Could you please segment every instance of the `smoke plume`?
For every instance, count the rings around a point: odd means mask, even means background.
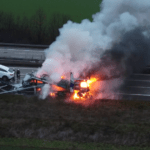
[[[114,82],[117,84],[115,87],[119,87],[121,83],[120,80],[125,76],[135,72],[141,71],[149,62],[148,58],[149,56],[149,50],[150,46],[149,42],[150,12],[150,1],[146,0],[141,1],[137,0],[132,1],[130,0],[103,0],[100,6],[101,11],[97,13],[92,16],[93,20],[92,22],[87,19],[83,19],[81,23],[76,23],[69,21],[65,24],[59,29],[60,35],[56,39],[56,41],[51,44],[48,49],[45,50],[46,59],[42,66],[37,73],[38,76],[44,73],[48,74],[51,82],[56,83],[61,80],[61,75],[65,75],[69,79],[70,72],[74,73],[75,77],[93,75],[102,80],[110,80],[108,84],[104,84],[103,89],[110,93],[114,90]],[[114,80],[113,79],[118,77],[118,81]],[[99,85],[97,90],[101,91]]]

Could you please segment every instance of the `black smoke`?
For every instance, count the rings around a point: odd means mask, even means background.
[[[124,34],[118,43],[114,43],[111,49],[106,50],[100,58],[99,63],[98,61],[95,65],[94,63],[93,66],[89,71],[84,70],[84,76],[82,72],[80,76],[81,77],[85,77],[94,76],[100,79],[106,80],[114,78],[126,77],[134,73],[141,73],[150,62],[150,57],[149,59],[150,53],[150,41],[149,37],[148,37],[143,34],[144,32],[142,28],[138,28]]]

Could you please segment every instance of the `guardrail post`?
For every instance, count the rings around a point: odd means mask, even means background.
[[[36,87],[34,85],[34,94],[36,94]]]

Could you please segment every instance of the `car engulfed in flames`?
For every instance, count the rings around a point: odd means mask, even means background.
[[[96,82],[97,80],[96,78],[84,79],[79,78],[75,78],[73,77],[73,73],[71,73],[70,76],[70,82],[65,79],[65,76],[62,76],[60,82],[56,84],[58,85],[52,85],[51,83],[51,90],[49,94],[50,97],[55,98],[57,96],[67,96],[67,98],[70,97],[70,99],[74,100],[78,100],[91,99],[93,96],[93,94],[90,89],[92,88],[92,83]]]
[[[24,79],[22,83],[23,87],[37,86],[36,91],[39,95],[42,95],[43,91],[42,89],[45,84],[48,84],[50,88],[49,93],[48,95],[53,98],[55,98],[59,96],[64,96],[72,100],[79,100],[90,99],[93,97],[93,93],[91,92],[92,86],[91,87],[92,83],[93,83],[97,81],[97,79],[92,77],[93,78],[87,78],[89,79],[83,78],[75,78],[74,79],[73,74],[71,71],[70,76],[70,82],[64,75],[60,77],[62,78],[61,79],[57,84],[51,83],[49,82],[48,78],[49,78],[47,74],[46,76],[48,77],[46,78],[41,77],[39,78],[33,75],[30,75],[26,80]]]
[[[75,100],[79,100],[92,98],[93,96],[93,95],[90,90],[92,83],[96,81],[96,78],[92,78],[90,79],[78,79],[74,81],[74,86],[73,97],[71,97]]]

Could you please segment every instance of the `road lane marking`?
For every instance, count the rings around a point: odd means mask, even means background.
[[[150,80],[137,80],[131,79],[133,80],[129,79],[125,79],[125,80],[130,81],[139,81],[146,82],[150,82]]]
[[[150,74],[134,74],[130,76],[137,75],[141,75],[146,76],[150,76]]]
[[[126,87],[139,88],[150,88],[150,87],[146,87],[138,86],[126,86]]]
[[[150,96],[149,94],[133,94],[121,93],[114,93],[116,94],[121,95],[125,95],[138,96]]]

